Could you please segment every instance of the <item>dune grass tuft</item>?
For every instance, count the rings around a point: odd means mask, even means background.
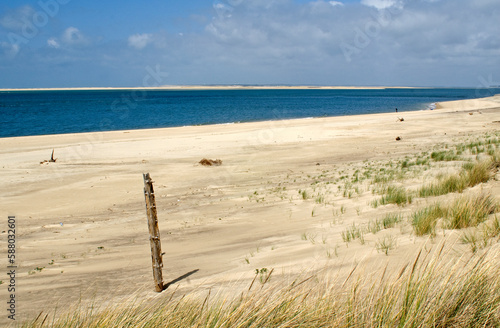
[[[447,150],[449,151],[436,151],[432,152],[430,156],[432,160],[437,161],[455,161],[460,159],[460,158],[456,153],[456,152],[452,150]]]
[[[492,196],[482,193],[481,194],[472,196],[462,196],[456,199],[452,205],[448,207],[446,215],[446,227],[452,229],[461,229],[469,227],[474,227],[483,222],[489,214],[493,214],[496,210],[497,206]]]
[[[423,186],[419,191],[419,197],[425,197],[438,196],[454,192],[462,192],[466,187],[465,181],[461,175],[451,175],[447,177],[438,181],[438,182]]]
[[[488,181],[491,176],[491,172],[494,164],[494,160],[492,158],[488,158],[488,159],[478,162],[469,170],[465,170],[466,173],[464,174],[465,178],[465,182],[467,183],[467,187],[472,187],[478,184],[483,183]]]
[[[397,223],[401,222],[403,220],[403,216],[401,214],[393,213],[387,213],[382,219],[370,220],[366,228],[366,231],[375,234],[380,231],[384,229],[389,229],[395,227]]]
[[[462,193],[467,187],[472,187],[478,184],[486,182],[489,180],[492,174],[492,170],[497,164],[496,157],[490,157],[474,164],[466,163],[458,174],[451,175],[431,184],[425,185],[419,189],[419,197],[425,197],[438,196],[454,192]]]
[[[341,236],[343,240],[343,241],[347,243],[352,241],[358,239],[361,241],[365,240],[364,239],[363,235],[364,233],[362,229],[354,223],[345,230],[341,232]]]
[[[413,196],[412,196],[411,192],[407,191],[404,187],[398,187],[391,185],[384,188],[383,196],[379,199],[375,199],[372,203],[372,206],[376,209],[379,205],[396,204],[399,206],[403,206],[407,204],[411,204]]]
[[[413,227],[414,232],[418,236],[427,235],[425,234],[435,235],[437,221],[445,215],[445,211],[440,204],[436,204],[438,203],[432,205],[416,211],[411,214],[410,221]]]
[[[386,270],[368,275],[356,272],[356,266],[346,279],[312,276],[296,280],[291,283],[278,282],[259,284],[252,283],[248,289],[232,297],[219,294],[211,296],[210,292],[187,295],[180,298],[167,294],[161,299],[107,307],[101,309],[81,306],[54,319],[42,314],[36,319],[21,325],[21,327],[54,328],[85,327],[103,328],[122,327],[246,327],[424,327],[498,327],[500,323],[500,268],[497,264],[500,260],[500,248],[497,243],[482,254],[475,254],[470,258],[457,261],[456,258],[445,260],[443,246],[428,257],[423,250],[417,255],[415,260],[390,273]]]
[[[420,236],[429,234],[435,236],[436,225],[439,219],[443,219],[443,227],[450,229],[461,229],[469,227],[475,227],[486,220],[487,216],[494,213],[498,210],[498,206],[494,199],[490,194],[481,193],[467,196],[463,195],[457,198],[451,205],[442,206],[438,203],[416,211],[411,214],[410,219],[415,235]],[[491,228],[495,230],[495,224]]]

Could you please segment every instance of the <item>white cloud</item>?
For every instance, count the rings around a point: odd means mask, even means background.
[[[14,10],[6,14],[0,18],[0,26],[10,30],[19,31],[28,23],[32,23],[33,15],[35,14],[35,10],[29,5],[25,5]]]
[[[45,60],[40,67],[50,62],[89,63],[88,68],[99,70],[103,65],[116,71],[118,84],[125,77],[130,81],[143,79],[143,67],[153,62],[169,68],[171,83],[239,83],[342,84],[469,85],[485,72],[500,76],[500,39],[496,14],[500,9],[500,2],[496,0],[421,0],[417,1],[403,0],[254,0],[250,1],[228,0],[217,0],[208,4],[211,10],[181,23],[178,30],[167,24],[156,31],[126,35],[121,42],[106,41],[114,32],[102,31],[102,42],[94,42],[75,27],[64,29],[43,39],[43,49],[36,49],[40,40],[28,44],[34,50],[16,58],[25,61],[31,53],[37,53],[35,62],[44,55]],[[5,38],[0,40],[0,54],[15,54],[17,50]],[[342,44],[350,45],[352,52],[347,60]],[[129,69],[124,77],[123,67],[137,67],[137,76]],[[80,51],[52,51],[59,46],[61,50],[77,48]],[[87,42],[85,49],[76,45]],[[137,56],[137,50],[148,49]]]
[[[151,34],[135,34],[128,37],[128,44],[129,46],[140,50],[141,49],[145,48],[149,43],[151,43],[153,38]]]
[[[60,46],[59,42],[55,39],[57,38],[51,38],[47,40],[47,44],[49,47],[56,48],[56,49],[61,47]]]
[[[449,67],[461,62],[471,71],[478,71],[491,63],[500,63],[493,55],[500,53],[500,39],[495,31],[494,8],[484,9],[474,3],[463,0],[417,1],[387,0],[362,0],[361,5],[344,1],[315,0],[299,6],[296,1],[278,1],[270,7],[257,6],[254,2],[245,2],[231,11],[231,15],[217,15],[206,26],[207,37],[206,42],[190,46],[199,49],[203,43],[203,58],[190,55],[214,69],[224,63],[234,75],[239,75],[247,82],[247,76],[257,76],[259,71],[262,82],[276,76],[285,80],[288,73],[279,72],[279,67],[288,67],[290,72],[303,72],[294,80],[298,83],[306,79],[313,81],[328,80],[339,83],[376,84],[391,83],[390,78],[397,78],[394,83],[401,83],[411,85],[442,84],[446,74],[437,75],[436,66]],[[354,49],[350,57],[353,61],[347,62],[341,46],[344,42]],[[384,66],[394,71],[393,75],[383,73]],[[244,73],[243,65],[254,69]],[[500,10],[500,2],[494,6]],[[439,77],[438,83],[432,78]],[[374,8],[380,11],[374,14]]]
[[[63,33],[61,39],[63,42],[69,45],[84,45],[88,43],[88,39],[84,36],[78,28],[72,27],[68,27]]]
[[[233,11],[233,7],[226,5],[222,3],[216,3],[212,5],[217,14],[218,18],[229,18],[232,16],[231,12]]]
[[[360,2],[364,5],[377,8],[378,9],[383,9],[391,7],[397,5],[395,4],[399,4],[399,1],[395,0],[363,0]]]
[[[342,2],[336,1],[329,1],[329,4],[333,6],[343,6],[344,4]]]
[[[59,38],[55,37],[48,38],[46,43],[48,47],[57,49],[61,48],[66,49],[82,46],[89,46],[90,42],[88,38],[76,27],[70,27],[65,29],[62,33]]]

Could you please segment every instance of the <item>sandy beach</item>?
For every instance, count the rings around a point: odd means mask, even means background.
[[[351,90],[355,89],[364,90],[375,90],[392,88],[393,89],[417,89],[417,87],[393,86],[316,86],[310,85],[298,86],[276,85],[162,85],[164,86],[144,87],[89,87],[67,88],[36,88],[12,89],[0,88],[0,92],[5,91],[49,91],[92,90],[174,90],[305,90],[309,89],[328,90]]]
[[[110,304],[129,298],[163,298],[177,288],[176,293],[204,292],[210,289],[239,290],[249,285],[258,268],[274,269],[276,280],[321,270],[346,276],[355,264],[361,263],[367,274],[385,267],[396,268],[407,262],[424,244],[431,248],[445,238],[450,239],[450,247],[461,252],[469,251],[467,246],[456,242],[459,232],[440,233],[433,239],[415,236],[406,224],[374,234],[366,234],[363,242],[345,242],[341,235],[348,225],[367,223],[391,212],[406,214],[434,200],[417,198],[408,206],[386,205],[375,208],[370,203],[381,196],[373,193],[373,178],[352,182],[351,177],[370,168],[379,171],[388,164],[414,158],[419,154],[500,133],[500,96],[480,99],[439,103],[436,110],[412,112],[157,129],[11,138],[0,139],[0,211],[3,222],[0,248],[6,249],[6,222],[9,215],[17,217],[17,320],[33,319],[42,311],[50,314],[63,312],[80,301]],[[154,181],[164,259],[164,282],[173,282],[166,291],[158,295],[153,289],[149,237],[144,200],[142,173],[150,172]],[[419,171],[400,184],[410,188],[434,179],[439,172],[447,172],[456,169],[443,164],[428,171]],[[487,191],[500,200],[500,181],[494,179],[473,188]],[[377,240],[386,235],[397,240],[388,255],[376,248]],[[222,166],[206,167],[197,163],[203,158],[222,160]],[[53,163],[40,163],[50,158],[52,150],[57,161]],[[0,288],[0,300],[8,297],[6,288]],[[6,256],[1,256],[0,264],[6,268]],[[8,323],[6,317],[1,315],[0,324]]]

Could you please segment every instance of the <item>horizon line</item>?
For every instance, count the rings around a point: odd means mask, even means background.
[[[336,90],[348,90],[352,89],[367,90],[400,89],[414,89],[437,88],[475,88],[473,87],[439,86],[350,86],[316,85],[292,85],[270,84],[195,84],[193,85],[168,85],[148,87],[51,87],[29,88],[0,88],[0,92],[11,91],[80,91],[121,90],[253,90],[267,90],[291,89],[302,90],[313,89]],[[495,88],[498,86],[491,86],[489,87],[480,87],[483,88]]]

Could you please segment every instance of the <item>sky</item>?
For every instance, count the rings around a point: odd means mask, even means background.
[[[389,86],[481,87],[500,84],[500,0],[313,0],[151,0],[147,1],[117,0],[39,0],[33,1],[3,0],[0,4],[0,88],[81,87],[149,87],[165,85],[211,85],[215,84]]]

